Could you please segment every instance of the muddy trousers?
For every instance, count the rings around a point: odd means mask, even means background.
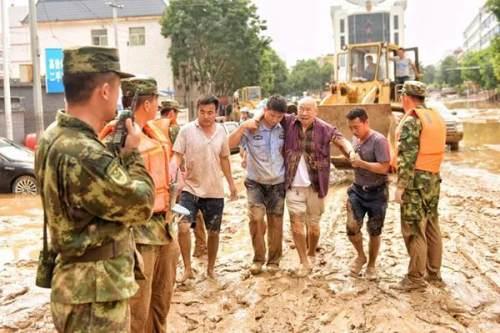
[[[267,226],[265,221],[266,213],[266,207],[259,205],[254,205],[249,207],[249,226],[254,252],[253,262],[265,264],[266,260],[266,244],[265,240],[266,230],[267,228],[267,243],[268,249],[267,264],[279,265],[282,254],[283,222],[283,215],[267,214]]]
[[[175,239],[164,245],[148,245],[138,244],[137,247],[143,258],[144,262],[144,268],[146,279],[137,281],[139,285],[139,290],[136,295],[130,299],[131,313],[131,328],[133,333],[162,333],[166,332],[166,320],[170,305],[175,283],[176,269],[180,252],[178,243]]]
[[[442,261],[442,240],[439,225],[438,217],[431,218],[425,217],[420,222],[413,224],[402,222],[401,227],[404,240],[410,259],[408,270],[408,279],[416,281],[423,280],[426,274],[433,277],[440,277],[440,269]]]
[[[129,300],[124,300],[111,302],[76,304],[67,304],[51,302],[51,309],[54,325],[58,333],[91,333],[130,332],[130,315]]]

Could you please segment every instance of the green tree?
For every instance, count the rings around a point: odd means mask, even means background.
[[[423,74],[424,74],[423,78],[423,82],[424,82],[427,84],[432,84],[437,82],[437,70],[435,66],[433,65],[428,65],[430,66],[423,67]]]
[[[201,93],[210,93],[218,95],[228,95],[241,86],[258,84],[260,73],[260,62],[263,51],[270,41],[260,35],[266,29],[265,22],[261,20],[257,14],[257,7],[249,0],[205,0],[201,2],[197,0],[170,0],[161,20],[163,37],[172,39],[169,54],[171,59],[174,76],[182,82],[187,87],[195,86]]]
[[[444,83],[450,86],[456,86],[460,85],[463,81],[461,75],[461,71],[457,68],[460,66],[455,56],[447,56],[442,62],[440,66],[440,83]]]
[[[330,82],[333,70],[333,66],[331,64],[327,63],[322,66],[315,60],[299,60],[292,69],[289,78],[289,83],[290,93],[297,95],[301,95],[305,91],[318,93],[324,89],[326,83]]]
[[[491,65],[492,64],[495,75],[497,81],[500,81],[500,36],[496,36],[492,41],[490,46],[492,57]],[[498,21],[500,21],[500,0],[488,0],[486,3],[486,7],[495,15]]]
[[[266,48],[263,52],[261,59],[261,64],[260,77],[259,81],[264,95],[280,94],[285,95],[288,90],[287,84],[288,76],[288,69],[285,63],[276,53],[272,48]]]
[[[498,80],[495,74],[494,61],[495,61],[494,44],[487,49],[468,53],[464,56],[462,64],[465,67],[476,67],[478,68],[465,69],[462,73],[463,80],[469,80],[478,83],[482,88],[489,89],[496,89],[500,80]]]

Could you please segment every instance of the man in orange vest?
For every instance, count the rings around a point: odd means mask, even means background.
[[[397,146],[397,155],[392,164],[397,170],[398,181],[394,200],[401,205],[401,227],[403,236],[410,258],[408,273],[402,281],[393,288],[406,291],[427,287],[426,281],[442,284],[440,270],[442,259],[442,242],[438,219],[438,207],[441,177],[439,173],[445,150],[446,130],[445,122],[438,112],[425,106],[426,85],[417,81],[405,81],[402,91],[402,101],[405,114],[396,130]]]
[[[175,283],[176,268],[180,252],[178,243],[174,234],[169,220],[170,200],[169,185],[170,179],[168,170],[170,149],[170,142],[161,129],[151,121],[155,119],[158,109],[158,93],[156,81],[152,78],[133,78],[120,81],[123,94],[123,107],[130,108],[134,95],[138,91],[138,98],[134,112],[135,122],[142,130],[142,134],[138,149],[142,157],[146,168],[153,179],[155,187],[154,213],[147,223],[133,228],[135,241],[144,261],[144,274],[146,279],[137,281],[140,287],[138,292],[130,299],[131,313],[131,331],[140,333],[145,332],[166,332],[166,319],[169,309]],[[109,139],[112,127],[108,125],[101,133],[100,138]]]

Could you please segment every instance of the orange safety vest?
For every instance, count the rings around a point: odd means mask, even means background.
[[[173,144],[170,139],[170,126],[173,125],[170,119],[164,118],[159,118],[161,119],[156,119],[149,122],[150,123],[154,124],[157,128],[161,130],[168,143],[169,147],[169,156],[172,157],[173,153]]]
[[[169,158],[171,147],[170,140],[164,135],[162,130],[152,121],[146,124],[143,129],[144,136],[142,136],[139,144],[138,149],[144,161],[144,165],[154,182],[155,188],[155,193],[154,212],[168,212],[170,207],[169,182]],[[98,136],[101,140],[108,136],[113,130],[112,126],[106,125]]]
[[[417,108],[412,112],[405,114],[396,129],[396,147],[393,157],[392,155],[391,165],[394,170],[397,170],[398,143],[399,141],[401,128],[403,123],[408,117],[416,115],[420,120],[422,125],[422,129],[419,140],[419,151],[417,157],[415,168],[416,170],[427,171],[433,173],[438,173],[440,169],[440,166],[444,158],[446,139],[446,126],[445,122],[439,113],[433,109]]]

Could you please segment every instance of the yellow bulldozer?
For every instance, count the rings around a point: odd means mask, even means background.
[[[346,46],[342,52],[336,55],[335,74],[335,81],[329,86],[330,92],[321,102],[319,106],[319,117],[324,120],[334,125],[350,140],[351,135],[346,117],[347,113],[355,107],[361,107],[367,111],[371,128],[385,135],[393,146],[394,140],[394,134],[398,116],[394,112],[403,112],[400,97],[401,84],[396,84],[395,76],[396,72],[396,56],[399,45],[378,42],[376,43],[354,44]],[[337,148],[332,146],[332,161],[336,167],[345,167],[350,165]],[[418,73],[418,48],[407,48],[404,54],[414,62]],[[414,73],[414,80],[419,74]]]
[[[239,89],[235,91],[233,95],[232,110],[230,118],[234,121],[239,121],[240,113],[240,108],[246,107],[252,110],[256,109],[259,105],[262,99],[261,86],[247,86]]]

